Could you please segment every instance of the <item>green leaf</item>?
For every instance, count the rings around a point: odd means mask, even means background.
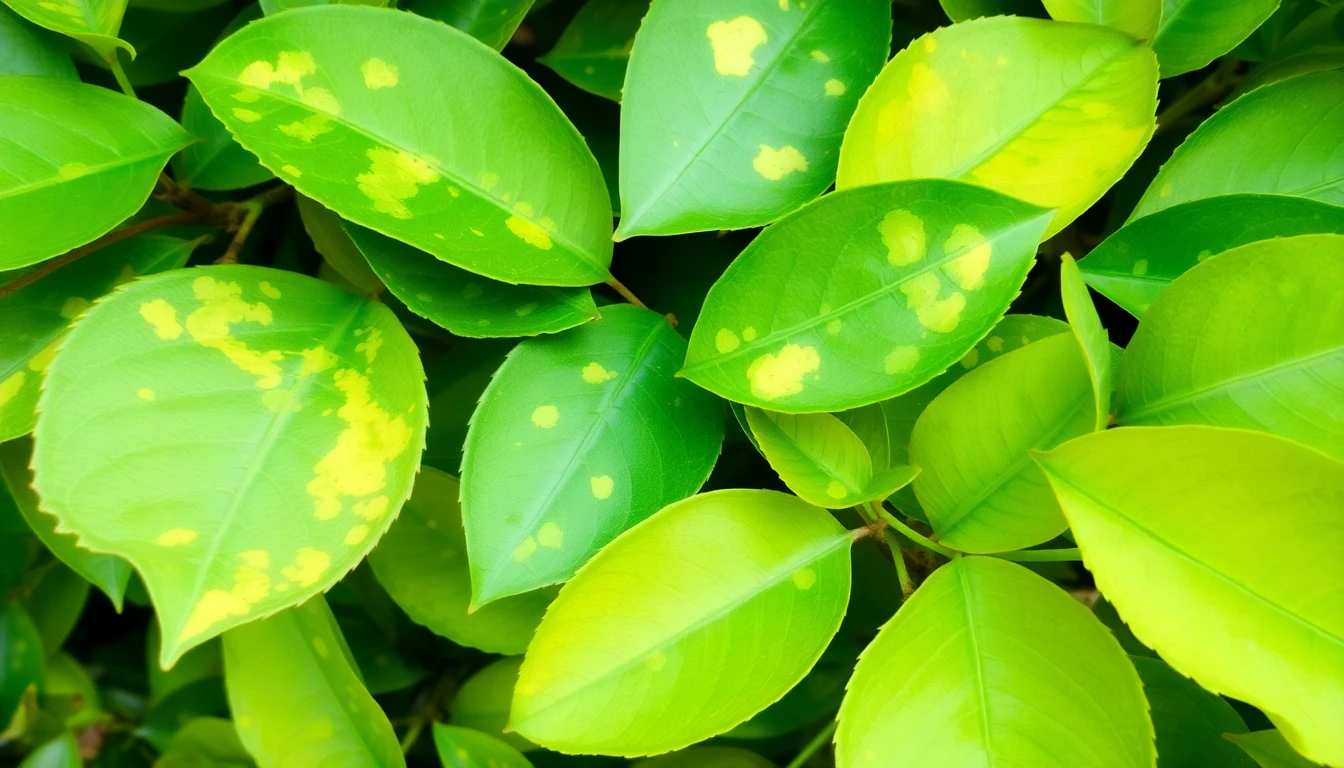
[[[514,732],[504,730],[508,725],[509,712],[523,657],[517,656],[497,660],[483,668],[463,683],[450,705],[450,724],[473,729],[501,739],[522,752],[537,750],[537,746]]]
[[[1069,323],[1080,345],[1094,395],[1094,410],[1097,431],[1105,429],[1109,421],[1113,389],[1112,351],[1106,330],[1103,326],[1093,303],[1083,276],[1071,255],[1064,253],[1061,259],[1061,277],[1062,303]]]
[[[1045,235],[1055,234],[1089,207],[1126,172],[1147,143],[1155,128],[1157,66],[1152,51],[1125,34],[1105,27],[1071,25],[1024,18],[996,17],[946,27],[918,39],[891,60],[865,96],[847,130],[841,150],[837,190],[899,179],[936,177],[958,179],[988,187],[1039,206],[1058,209]],[[961,104],[974,112],[973,120]]]
[[[730,490],[700,495],[667,507],[602,550],[563,588],[542,623],[523,663],[512,709],[512,728],[532,741],[557,751],[639,756],[678,749],[730,729],[777,700],[806,675],[838,629],[848,599],[850,582],[849,535],[829,514],[790,496],[768,491]]]
[[[724,738],[765,740],[796,731],[820,720],[824,717],[833,718],[843,699],[846,684],[853,671],[860,650],[854,641],[842,630],[827,648],[818,662],[806,676],[783,697],[745,722],[724,734]],[[857,589],[851,596],[851,607],[864,597],[861,593],[861,574],[856,571],[852,576]],[[882,564],[884,576],[890,572],[891,564],[879,554],[874,558]],[[868,552],[876,553],[875,547]]]
[[[1344,684],[1344,605],[1329,596],[1344,577],[1344,523],[1337,511],[1344,494],[1344,464],[1284,439],[1260,433],[1205,427],[1121,428],[1085,436],[1039,457],[1099,588],[1114,605],[1141,642],[1157,651],[1174,669],[1208,689],[1260,707],[1302,753],[1326,763],[1344,762]],[[1285,553],[1286,557],[1266,558],[1264,552]]]
[[[1047,14],[1041,0],[939,0],[940,6],[953,22],[962,22],[988,16],[1009,15],[1044,18]]]
[[[1043,0],[1052,18],[1062,21],[1098,24],[1115,28],[1141,40],[1150,40],[1158,29],[1163,10],[1163,0]]]
[[[1281,0],[1162,0],[1161,20],[1151,44],[1161,64],[1161,77],[1166,78],[1200,69],[1234,48],[1254,32],[1279,6]]]
[[[45,653],[41,635],[24,608],[18,601],[11,601],[0,607],[0,723],[8,724],[16,711],[30,686],[34,686],[40,693],[44,688]]]
[[[588,92],[620,102],[626,69],[636,33],[649,7],[649,0],[589,0],[580,9],[549,53],[537,60],[554,70],[572,84]]]
[[[53,564],[40,575],[40,580],[22,595],[20,599],[37,629],[48,657],[58,652],[79,620],[85,607],[90,589],[90,583],[75,571],[60,564]]]
[[[451,25],[498,51],[504,48],[533,5],[534,0],[409,0],[404,7],[411,12]]]
[[[139,53],[132,60],[124,63],[124,72],[128,81],[136,87],[162,84],[178,80],[180,71],[200,61],[215,43],[219,32],[236,14],[231,6],[221,5],[192,11],[153,9],[134,7],[127,8],[118,35]],[[76,52],[78,58],[110,73],[110,64],[106,59],[86,53]]]
[[[371,295],[380,292],[383,286],[364,255],[350,237],[341,218],[329,209],[314,200],[301,195],[296,195],[296,204],[304,227],[318,252],[332,268],[359,290]]]
[[[22,18],[4,5],[0,5],[0,76],[40,76],[78,80],[78,75],[69,56],[52,35]]]
[[[183,687],[154,704],[142,725],[135,730],[135,735],[162,753],[170,748],[172,738],[182,726],[195,718],[203,716],[227,717],[230,713],[223,678],[216,676],[206,679],[201,679]]]
[[[516,347],[494,377],[474,415],[464,448],[462,502],[473,588],[472,603],[479,607],[499,598],[564,581],[611,539],[666,505],[695,493],[708,478],[723,439],[722,408],[712,396],[674,375],[686,345],[664,318],[644,309],[623,305],[604,308],[602,318],[560,335],[526,340]]]
[[[451,346],[444,354],[427,364],[428,390],[431,394],[429,408],[434,415],[427,433],[427,443],[422,463],[452,473],[459,472],[462,465],[462,454],[470,418],[493,374],[503,362],[507,353],[517,342],[512,339],[498,340],[464,340]]]
[[[1059,588],[1019,565],[994,558],[962,557],[936,570],[863,652],[842,705],[836,739],[837,765],[842,768],[872,765],[877,754],[885,765],[957,766],[1012,765],[1061,768],[1085,765],[1149,768],[1154,765],[1153,733],[1138,676],[1116,640],[1083,606]]]
[[[343,651],[344,643],[329,608],[320,596],[271,617],[238,626],[224,634],[225,679],[229,701],[242,742],[263,768],[302,768],[341,765],[378,767],[406,766],[397,738],[386,716],[366,689]]]
[[[942,180],[921,180],[871,186],[826,196],[762,232],[731,265],[710,291],[692,335],[683,375],[726,399],[782,412],[798,413],[843,410],[893,397],[926,382],[968,353],[1002,316],[1021,287],[1051,213],[980,187]]]
[[[1236,194],[1186,202],[1130,222],[1093,249],[1078,265],[1089,285],[1141,320],[1153,300],[1175,279],[1208,257],[1241,245],[1272,238],[1324,232],[1344,233],[1344,207],[1283,195]]]
[[[611,254],[609,197],[598,165],[576,130],[541,89],[514,66],[455,29],[411,14],[367,7],[327,6],[291,11],[251,23],[218,45],[200,65],[186,72],[207,103],[243,146],[258,155],[263,165],[341,217],[409,243],[459,267],[507,282],[577,286],[606,281]]]
[[[126,50],[134,60],[137,51],[128,43],[118,38],[118,33],[127,4],[126,0],[3,0],[9,7],[30,21],[40,26],[73,38],[87,44],[105,58],[116,57],[118,48]],[[0,134],[8,134],[7,129]]]
[[[532,768],[531,762],[516,749],[500,739],[472,729],[435,723],[433,727],[434,743],[441,762],[444,768]]]
[[[47,366],[56,353],[72,322],[96,300],[120,284],[136,277],[182,267],[198,243],[160,235],[142,235],[104,247],[85,257],[64,266],[5,297],[0,303],[0,327],[6,330],[0,337],[0,441],[12,439],[31,432],[36,422],[36,406]]]
[[[145,666],[147,670],[151,701],[163,701],[176,692],[198,681],[213,678],[219,678],[223,675],[221,642],[217,639],[197,646],[183,655],[171,669],[165,670],[157,663],[161,652],[162,637],[157,622],[152,622],[147,631],[145,654]]]
[[[1344,67],[1344,24],[1340,20],[1341,7],[1337,4],[1318,8],[1280,41],[1269,58],[1237,86],[1234,95],[1238,96],[1267,84],[1280,81],[1299,74]],[[1292,7],[1286,3],[1282,8]]]
[[[73,732],[66,732],[35,749],[19,764],[19,768],[80,768],[83,764],[81,757],[79,744]]]
[[[470,612],[471,582],[458,498],[459,486],[457,479],[433,468],[422,468],[411,496],[401,514],[369,558],[379,582],[411,619],[453,642],[493,653],[522,654],[553,595],[542,592],[532,592],[497,601]]]
[[[44,711],[50,714],[65,728],[73,729],[110,721],[112,716],[102,709],[98,688],[87,669],[67,653],[57,651],[47,656],[46,677],[46,689],[44,693]]]
[[[1031,461],[1031,450],[1054,448],[1068,439],[1094,430],[1095,408],[1085,360],[1072,334],[1059,334],[1014,350],[969,372],[938,395],[923,412],[914,426],[909,445],[910,462],[922,470],[912,487],[940,542],[966,552],[987,553],[1014,550],[1046,542],[1066,529],[1065,521],[1041,472]]]
[[[1278,730],[1269,730],[1243,734],[1229,734],[1225,737],[1239,746],[1262,768],[1316,768],[1318,764],[1307,760],[1297,753]]]
[[[639,29],[629,64],[621,113],[620,193],[622,214],[615,237],[743,228],[768,224],[818,196],[833,182],[843,128],[863,93],[881,68],[890,48],[891,10],[885,0],[818,0],[812,3],[774,0],[683,0],[653,5]]]
[[[589,321],[599,314],[589,289],[544,286],[514,285],[489,279],[458,268],[412,246],[349,223],[344,229],[380,279],[410,310],[459,336],[470,337],[530,336],[561,331]]]
[[[681,751],[642,760],[633,764],[632,768],[774,768],[774,763],[757,754],[741,748],[717,746],[696,746]]]
[[[1344,99],[1344,73],[1331,71],[1303,75],[1257,89],[1218,111],[1191,133],[1161,169],[1130,216],[1131,221],[1184,202],[1223,195],[1251,193],[1292,195],[1344,205],[1344,157],[1335,138],[1344,132],[1344,111],[1337,107]]]
[[[1202,768],[1213,765],[1229,768],[1255,768],[1254,764],[1241,750],[1224,738],[1224,734],[1241,734],[1246,732],[1246,726],[1238,714],[1227,702],[1171,669],[1164,661],[1155,658],[1132,656],[1131,660],[1143,682],[1145,696],[1149,703],[1156,737],[1156,745],[1161,768]]]
[[[1193,268],[1177,280],[1155,301],[1126,350],[1119,376],[1117,421],[1126,425],[1204,424],[1262,430],[1287,437],[1344,459],[1344,411],[1339,408],[1339,382],[1344,380],[1344,305],[1338,299],[1344,291],[1344,235],[1322,234],[1265,240],[1234,248]]]
[[[166,115],[145,103],[102,88],[53,78],[25,77],[0,79],[0,218],[6,230],[5,247],[0,252],[0,270],[33,264],[97,238],[136,212],[146,200],[169,156],[189,143],[191,137]]]
[[[180,270],[135,281],[88,311],[50,367],[41,402],[33,464],[43,505],[86,547],[122,556],[139,571],[154,601],[165,638],[161,660],[169,665],[186,650],[231,627],[303,601],[329,587],[362,559],[388,525],[409,493],[426,429],[423,374],[415,346],[388,309],[311,278],[277,270],[234,265]]]
[[[188,87],[181,115],[181,124],[200,141],[191,144],[173,158],[173,167],[179,179],[196,189],[218,191],[241,189],[263,183],[274,178],[273,174],[259,163],[256,157],[237,143],[224,125],[210,111],[194,85]]]
[[[268,16],[285,11],[313,6],[330,5],[362,5],[380,7],[387,7],[392,0],[259,0],[260,9]]]
[[[255,764],[240,740],[237,729],[232,721],[215,717],[198,717],[187,722],[173,737],[168,749],[155,764],[155,768],[250,768]]]

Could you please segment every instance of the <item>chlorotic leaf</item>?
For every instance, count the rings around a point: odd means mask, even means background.
[[[1119,377],[1117,421],[1126,425],[1204,424],[1262,430],[1282,435],[1344,459],[1344,409],[1340,408],[1340,382],[1344,380],[1344,293],[1344,235],[1322,234],[1265,240],[1234,248],[1202,263],[1172,283],[1148,311],[1124,354]]]
[[[839,627],[850,592],[850,535],[827,513],[790,496],[769,491],[727,490],[697,496],[670,506],[629,531],[599,553],[565,585],[540,626],[521,669],[511,716],[513,729],[538,744],[558,751],[639,756],[679,749],[734,727],[781,697],[811,669]]]
[[[677,752],[641,760],[633,764],[632,768],[774,768],[774,763],[755,753],[742,748],[719,746],[694,746]]]
[[[1002,316],[1018,292],[1034,258],[1036,245],[1051,213],[980,187],[948,181],[921,180],[869,186],[827,196],[763,231],[729,267],[711,289],[692,334],[683,376],[728,399],[780,412],[800,413],[849,409],[895,396],[926,382],[968,353]]]
[[[859,651],[857,644],[842,630],[830,644],[819,660],[803,679],[780,699],[745,722],[722,735],[726,739],[766,740],[797,731],[828,717],[833,718],[843,698],[845,685],[853,671]],[[891,565],[875,550],[869,549],[870,557],[889,569]],[[855,583],[859,583],[862,573],[856,568],[853,576]],[[855,592],[851,597],[851,606],[863,597]]]
[[[1254,32],[1279,6],[1281,0],[1162,0],[1161,20],[1151,44],[1161,64],[1161,76],[1167,78],[1202,68],[1218,57],[1230,51]]]
[[[1115,28],[1140,40],[1150,40],[1157,32],[1163,9],[1163,0],[1043,0],[1052,18],[1062,21],[1098,24]]]
[[[1177,671],[1208,689],[1260,707],[1302,754],[1325,763],[1344,763],[1344,684],[1344,606],[1331,596],[1344,575],[1344,522],[1337,513],[1344,495],[1344,464],[1277,436],[1239,430],[1191,426],[1156,428],[1123,428],[1081,437],[1037,458],[1053,487],[1100,591],[1112,602],[1139,640],[1155,650]],[[1293,552],[1290,558],[1264,559],[1264,551]]]
[[[1268,730],[1242,734],[1230,734],[1225,737],[1236,744],[1262,768],[1318,768],[1319,764],[1308,760],[1295,751],[1278,730]]]
[[[1017,564],[993,558],[962,557],[936,570],[862,653],[840,712],[836,743],[837,767],[854,768],[875,764],[871,756],[880,755],[880,765],[959,766],[1010,765],[1062,768],[1093,764],[1134,768],[1154,766],[1153,732],[1139,678],[1117,641],[1083,606],[1059,588]]]
[[[628,61],[636,32],[649,7],[650,0],[589,0],[580,9],[549,53],[538,59],[580,89],[620,102]]]
[[[35,485],[43,504],[84,547],[120,555],[142,575],[165,633],[161,660],[169,665],[186,650],[233,626],[298,603],[326,589],[362,559],[397,513],[409,492],[425,434],[425,395],[421,365],[413,343],[388,309],[311,278],[277,270],[233,265],[179,270],[135,281],[94,306],[71,332],[48,372],[35,433]]]
[[[627,305],[604,307],[603,317],[564,334],[527,340],[514,349],[495,375],[472,419],[464,451],[462,490],[463,513],[475,605],[564,581],[614,537],[668,504],[694,494],[706,480],[719,453],[723,435],[721,406],[709,393],[673,376],[686,344],[661,315]]]
[[[317,202],[302,195],[296,195],[296,203],[304,228],[317,251],[332,268],[358,290],[372,295],[380,292],[383,285],[364,255],[351,238],[342,219],[329,209]]]
[[[552,597],[541,592],[532,592],[499,600],[469,613],[471,585],[458,496],[460,487],[456,478],[431,468],[422,468],[410,499],[377,548],[368,557],[379,582],[411,619],[456,643],[493,653],[522,654]]]
[[[127,0],[3,0],[9,7],[28,20],[40,26],[73,38],[90,46],[103,58],[116,57],[118,49],[125,49],[133,59],[137,53],[130,44],[118,38],[118,34],[127,4]],[[0,131],[4,135],[9,131]]]
[[[532,768],[532,763],[514,747],[494,736],[467,728],[437,723],[433,726],[434,743],[443,768]]]
[[[1044,207],[1058,209],[1045,235],[1055,234],[1089,207],[1126,172],[1155,130],[1157,67],[1152,51],[1124,33],[1100,26],[1063,24],[1026,18],[996,17],[949,26],[920,38],[894,57],[864,96],[846,132],[840,155],[837,189],[903,179],[938,177],[969,181]],[[973,105],[974,120],[959,105]]]
[[[1148,702],[1156,736],[1156,745],[1161,768],[1202,768],[1211,764],[1231,768],[1255,768],[1255,764],[1236,746],[1225,738],[1224,734],[1244,734],[1247,730],[1241,718],[1226,701],[1171,669],[1169,665],[1157,658],[1131,656],[1131,660],[1143,682],[1145,696]]]
[[[303,604],[264,619],[233,628],[224,634],[225,679],[229,703],[242,741],[261,768],[313,768],[338,765],[405,768],[406,763],[390,722],[363,684],[343,650],[345,646],[333,615],[320,595]]]
[[[508,725],[509,712],[522,660],[521,655],[497,660],[481,669],[465,681],[458,690],[450,705],[450,724],[483,732],[501,739],[522,752],[535,751],[538,747],[512,731],[504,731]]]
[[[0,76],[39,76],[78,80],[78,75],[68,54],[48,31],[37,27],[16,14],[6,6],[0,3]]]
[[[609,279],[611,216],[608,194],[599,167],[581,137],[550,99],[518,69],[461,32],[413,14],[378,8],[337,5],[291,10],[248,25],[215,47],[202,63],[186,72],[209,106],[240,142],[281,178],[346,219],[404,241],[460,267],[503,281],[575,286]]]
[[[21,77],[0,79],[0,227],[6,234],[0,253],[0,270],[33,264],[95,239],[134,213],[146,201],[170,155],[190,143],[190,137],[170,118],[147,104],[103,88],[55,78]]]
[[[497,51],[505,47],[533,5],[535,0],[411,0],[403,6],[414,13],[443,22],[459,29]]]
[[[1109,421],[1113,389],[1112,352],[1107,333],[1093,304],[1086,283],[1076,263],[1070,254],[1064,253],[1061,260],[1062,303],[1069,323],[1080,345],[1092,386],[1095,404],[1094,410],[1097,430],[1105,429]]]
[[[882,68],[890,46],[891,10],[886,0],[816,0],[812,3],[777,0],[747,0],[726,5],[720,0],[684,0],[653,4],[640,27],[630,59],[621,113],[620,218],[616,238],[766,225],[820,194],[833,183],[840,138],[860,96]]]

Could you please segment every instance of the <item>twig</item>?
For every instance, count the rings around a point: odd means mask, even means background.
[[[957,557],[961,554],[935,542],[915,530],[891,514],[882,505],[874,505],[874,511],[886,522],[917,545],[936,553],[951,558]]]
[[[124,71],[119,59],[119,50],[113,49],[105,60],[108,64],[117,83],[120,88],[124,93],[132,98],[138,98],[133,87]]]
[[[619,294],[630,303],[636,306],[645,309],[649,308],[625,286],[613,276],[606,281],[606,284],[614,289]]]
[[[244,202],[236,204],[236,208],[245,212],[233,229],[235,235],[223,255],[213,263],[217,264],[236,264],[242,247],[265,208],[277,202],[289,199],[292,194],[292,188],[284,185],[272,188]]]
[[[816,735],[785,768],[802,768],[815,753],[828,743],[838,726],[838,721],[833,720]]]

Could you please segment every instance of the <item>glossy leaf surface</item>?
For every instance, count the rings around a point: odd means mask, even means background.
[[[314,246],[326,263],[357,290],[371,295],[380,292],[383,285],[364,255],[349,236],[346,227],[358,227],[344,221],[333,212],[310,198],[298,194],[296,203],[303,226]]]
[[[463,683],[452,700],[450,708],[450,723],[498,737],[523,752],[536,750],[537,746],[512,731],[504,731],[508,725],[510,707],[523,657],[516,656],[499,659],[481,669]]]
[[[1171,669],[1165,662],[1156,658],[1131,656],[1131,660],[1142,680],[1156,736],[1156,743],[1160,768],[1202,768],[1209,765],[1225,766],[1229,768],[1255,768],[1255,764],[1223,734],[1244,734],[1247,728],[1241,718],[1227,702]]]
[[[1162,0],[1161,20],[1152,44],[1161,64],[1161,76],[1166,78],[1202,68],[1218,57],[1230,51],[1255,31],[1279,6],[1281,0]]]
[[[590,0],[581,7],[550,52],[537,60],[550,67],[571,83],[584,90],[615,101],[620,102],[628,62],[635,35],[649,7],[649,0]]]
[[[256,157],[236,142],[223,124],[210,111],[195,86],[189,86],[181,115],[181,123],[186,130],[201,140],[188,146],[174,158],[173,166],[179,178],[201,190],[227,190],[240,189],[256,185],[274,178],[274,174],[259,163]]]
[[[66,35],[89,45],[105,58],[117,56],[118,49],[126,49],[134,59],[135,51],[131,45],[117,37],[127,2],[122,0],[3,0],[9,7],[30,21],[44,28]]]
[[[1094,411],[1097,430],[1105,429],[1110,417],[1113,386],[1112,351],[1107,332],[1092,302],[1088,287],[1076,263],[1067,252],[1061,259],[1061,277],[1062,303],[1071,328],[1080,345],[1092,386],[1094,398]]]
[[[1009,15],[1044,18],[1047,14],[1041,0],[938,0],[939,4],[952,22],[962,22],[988,16]]]
[[[444,768],[532,768],[531,762],[513,746],[491,735],[467,728],[436,723],[433,728],[434,743],[441,762]]]
[[[665,755],[644,759],[633,764],[632,768],[774,768],[774,764],[760,755],[742,748],[719,746],[696,746]]]
[[[0,5],[0,76],[32,76],[53,77],[76,80],[78,76],[68,54],[58,43],[54,35],[32,24],[15,13],[6,6]]]
[[[497,51],[503,49],[534,4],[534,0],[412,0],[402,6],[415,13],[443,22],[459,29]]]
[[[1088,23],[1113,27],[1140,40],[1150,40],[1157,31],[1163,11],[1163,0],[1043,0],[1052,18],[1061,21]]]
[[[1236,744],[1262,768],[1316,768],[1319,764],[1307,760],[1295,751],[1278,730],[1267,730],[1244,734],[1238,734],[1227,737]]]

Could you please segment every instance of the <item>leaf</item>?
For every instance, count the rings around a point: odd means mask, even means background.
[[[847,768],[871,764],[868,756],[881,754],[884,764],[942,766],[1022,765],[1043,768],[1088,765],[1150,767],[1154,765],[1153,733],[1139,679],[1116,640],[1082,605],[1052,584],[1019,565],[994,558],[962,557],[936,570],[862,653],[841,709],[836,740],[837,766]]]
[[[5,78],[0,89],[0,224],[6,232],[5,246],[0,251],[0,270],[33,264],[97,238],[136,212],[148,197],[169,156],[189,143],[190,137],[167,116],[147,104],[103,88],[52,78]]]
[[[1234,745],[1224,738],[1224,734],[1241,734],[1247,731],[1241,718],[1227,702],[1174,671],[1161,659],[1132,656],[1131,660],[1142,680],[1156,735],[1156,745],[1161,768],[1203,768],[1212,764],[1229,768],[1255,768],[1254,763]]]
[[[1113,27],[1140,40],[1151,40],[1157,31],[1163,10],[1163,0],[1043,0],[1051,17],[1060,21],[1090,23]]]
[[[493,653],[522,654],[553,595],[537,591],[503,599],[470,612],[471,584],[458,500],[459,486],[456,478],[431,468],[422,468],[411,496],[399,517],[369,558],[379,582],[411,619],[453,642]]]
[[[203,62],[186,73],[241,145],[258,155],[263,165],[343,218],[404,241],[464,269],[509,282],[577,286],[606,281],[611,254],[609,198],[598,165],[577,132],[542,91],[518,69],[454,29],[411,14],[365,7],[329,6],[290,11],[249,24],[217,46]]]
[[[251,757],[242,744],[233,721],[215,717],[198,717],[186,723],[174,736],[167,750],[156,764],[154,768],[251,768],[254,764]]]
[[[1104,430],[1109,422],[1113,389],[1112,352],[1107,333],[1093,304],[1083,276],[1071,255],[1064,253],[1061,259],[1061,279],[1062,303],[1069,323],[1080,345],[1093,391],[1096,430]]]
[[[851,120],[841,148],[837,190],[901,179],[937,177],[969,181],[1043,207],[1058,209],[1044,236],[1053,235],[1088,208],[1127,171],[1155,130],[1157,67],[1151,51],[1121,32],[1098,26],[1077,26],[1030,19],[1006,17],[985,19],[946,27],[918,39],[888,62]]]
[[[1140,641],[1157,651],[1174,669],[1208,689],[1261,708],[1303,754],[1326,763],[1344,762],[1344,736],[1337,727],[1344,712],[1344,607],[1329,595],[1344,576],[1344,524],[1337,512],[1344,493],[1344,464],[1282,438],[1248,431],[1196,427],[1124,428],[1085,436],[1038,457],[1068,519],[1089,571]],[[1292,553],[1292,557],[1265,559],[1266,551]]]
[[[35,585],[26,590],[20,599],[38,631],[50,663],[50,658],[59,651],[79,620],[86,604],[90,588],[89,582],[78,573],[60,564],[53,564],[41,576]]]
[[[830,515],[791,496],[768,491],[730,490],[700,495],[669,506],[604,548],[564,587],[544,619],[523,663],[510,720],[516,732],[543,746],[557,751],[639,756],[675,750],[732,728],[778,699],[808,673],[838,628],[848,599],[850,582],[849,535]]]
[[[1126,425],[1204,424],[1260,430],[1282,435],[1340,458],[1344,457],[1344,409],[1339,408],[1339,382],[1344,379],[1344,305],[1337,299],[1344,290],[1344,235],[1322,234],[1265,240],[1234,248],[1189,270],[1158,297],[1128,346],[1120,368],[1117,421]]]
[[[38,76],[78,80],[78,75],[70,58],[53,35],[27,21],[0,3],[0,76]]]
[[[235,717],[240,738],[261,768],[301,768],[337,765],[381,767],[406,765],[398,741],[386,716],[366,690],[342,649],[345,645],[329,608],[320,596],[305,603],[265,619],[237,626],[224,634],[225,680],[231,709]]]
[[[358,290],[370,295],[379,293],[383,286],[364,255],[351,239],[341,218],[321,204],[301,195],[296,195],[296,204],[304,227],[318,252],[333,269],[348,281]]]
[[[168,666],[186,650],[229,628],[300,602],[330,587],[371,549],[409,494],[425,430],[423,375],[414,345],[389,310],[310,277],[269,269],[235,265],[179,270],[133,282],[93,307],[70,335],[50,369],[40,405],[33,464],[43,505],[86,547],[125,557],[143,577],[165,632],[161,661]]]
[[[46,688],[44,694],[44,711],[55,719],[59,727],[74,729],[111,721],[112,715],[102,709],[98,688],[88,671],[80,663],[67,653],[59,651],[48,655],[46,662]]]
[[[459,336],[470,337],[530,336],[566,330],[599,316],[588,288],[565,288],[545,286],[514,285],[485,278],[441,261],[414,247],[352,224],[345,224],[345,231],[383,283],[414,312]]]
[[[79,744],[73,732],[65,732],[35,749],[19,764],[19,768],[80,768],[83,764],[80,752]]]
[[[619,102],[625,77],[626,68],[636,33],[649,7],[649,0],[588,0],[576,14],[552,49],[537,60],[555,71],[572,84],[588,92]]]
[[[774,763],[757,754],[741,748],[718,746],[694,746],[681,751],[641,760],[633,764],[633,768],[774,768]]]
[[[230,707],[225,691],[224,680],[219,676],[198,680],[174,692],[155,704],[150,710],[143,724],[135,730],[135,735],[160,752],[165,752],[170,749],[172,739],[185,723],[202,716],[228,717]]]
[[[412,12],[450,25],[464,32],[497,51],[502,50],[509,41],[533,5],[534,0],[409,0],[405,8]]]
[[[1344,203],[1344,159],[1334,138],[1344,131],[1344,111],[1337,108],[1344,99],[1344,72],[1321,72],[1296,77],[1260,88],[1231,103],[1201,124],[1162,167],[1130,216],[1130,222],[1187,201],[1232,194],[1280,194],[1304,197],[1338,205]],[[1247,143],[1254,143],[1255,152],[1246,152]]]
[[[286,11],[313,6],[330,5],[362,5],[380,7],[388,6],[392,0],[259,0],[260,8],[267,16]]]
[[[1313,768],[1319,764],[1307,760],[1297,753],[1278,730],[1269,730],[1243,734],[1228,734],[1227,738],[1242,748],[1262,768]]]
[[[843,630],[832,642],[809,673],[783,697],[745,722],[724,734],[724,738],[763,740],[794,732],[825,718],[832,720],[843,698],[846,684],[857,660],[859,649]],[[858,590],[862,581],[860,572],[854,571],[852,577],[857,590],[850,597],[851,607],[864,597]],[[879,554],[875,558],[888,573],[892,565]],[[693,747],[680,754],[687,754],[697,748]]]
[[[527,340],[518,345],[496,373],[473,416],[464,451],[462,490],[463,513],[475,606],[565,580],[613,538],[666,505],[694,494],[707,479],[719,452],[723,436],[721,406],[711,395],[673,376],[686,344],[661,315],[623,304],[604,308],[602,318],[560,335]]]
[[[727,7],[717,0],[687,0],[653,5],[639,29],[631,55],[621,113],[620,189],[622,214],[615,238],[750,227],[768,224],[821,194],[833,181],[840,136],[861,95],[880,70],[890,46],[890,8],[881,0],[819,0],[811,4],[750,0]]]
[[[0,440],[9,440],[31,432],[36,422],[36,406],[47,366],[56,353],[70,326],[94,301],[121,284],[136,277],[182,267],[198,243],[160,235],[145,234],[109,245],[17,290],[0,301],[0,326],[6,330],[0,338]]]
[[[131,6],[126,12],[117,35],[139,53],[132,60],[124,63],[124,72],[128,81],[135,87],[155,85],[177,81],[180,72],[201,60],[216,41],[217,34],[236,14],[231,6],[221,5],[193,11],[154,9]],[[76,53],[77,57],[112,75],[109,60],[82,51]]]
[[[188,86],[181,116],[181,124],[200,141],[191,144],[173,158],[173,167],[178,178],[197,189],[215,191],[241,189],[263,183],[274,178],[273,174],[259,163],[256,157],[236,142],[223,124],[209,110],[195,86]]]
[[[1012,15],[1045,18],[1046,11],[1040,0],[938,0],[942,9],[953,22],[963,22],[982,17],[1002,15]]]
[[[493,736],[466,728],[435,723],[433,727],[433,736],[436,749],[444,768],[532,768],[531,762],[515,748]]]
[[[44,688],[44,649],[41,636],[24,608],[18,601],[11,601],[0,607],[0,721],[8,725],[31,685],[40,693]]]
[[[161,652],[161,633],[156,622],[151,622],[147,632],[145,652],[145,669],[147,670],[151,701],[163,701],[176,692],[200,680],[223,677],[221,642],[217,639],[198,646],[184,654],[171,669],[164,670],[157,662]]]
[[[504,730],[508,725],[509,712],[522,660],[521,655],[497,660],[486,666],[465,681],[451,702],[450,724],[473,729],[501,739],[522,752],[537,750],[537,746],[514,732]]]
[[[3,0],[9,7],[32,23],[73,38],[90,46],[104,58],[116,57],[119,48],[127,51],[133,60],[137,53],[131,45],[117,36],[127,4],[126,0]],[[6,128],[0,135],[10,133]]]
[[[965,552],[986,553],[1016,550],[1049,541],[1066,529],[1065,521],[1041,472],[1031,461],[1030,451],[1051,449],[1071,438],[1094,430],[1095,408],[1087,368],[1076,339],[1067,333],[1040,340],[974,369],[939,394],[918,418],[910,439],[910,462],[921,470],[912,487],[940,542]]]
[[[1278,8],[1280,0],[1163,0],[1161,20],[1151,44],[1161,64],[1161,77],[1166,78],[1200,69],[1218,57],[1230,51],[1249,36]]]
[[[1093,249],[1078,265],[1089,285],[1140,319],[1160,293],[1175,279],[1208,257],[1241,245],[1272,238],[1325,232],[1344,233],[1344,208],[1303,198],[1280,195],[1234,194],[1183,203],[1130,222]]]
[[[712,287],[692,334],[683,376],[727,399],[780,412],[798,413],[845,410],[892,397],[926,382],[969,352],[1000,318],[1019,291],[1051,213],[985,189],[949,181],[923,180],[866,187],[826,196],[759,234]]]
[[[1339,22],[1340,7],[1336,5],[1320,7],[1284,36],[1268,59],[1254,70],[1234,89],[1233,96],[1239,96],[1267,84],[1280,81],[1299,74],[1339,68],[1344,65],[1344,25]],[[1292,6],[1281,6],[1281,11]]]

